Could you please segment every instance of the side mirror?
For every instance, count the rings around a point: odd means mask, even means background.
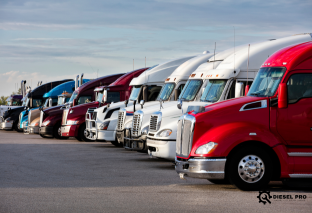
[[[182,105],[183,103],[181,99],[179,99],[177,104],[177,108],[180,109],[182,109]]]
[[[140,101],[141,109],[143,109],[143,106],[145,102],[146,101],[142,100]]]
[[[147,101],[148,93],[148,91],[147,86],[144,86],[143,89],[143,100]]]
[[[125,100],[124,105],[125,103],[125,107],[127,107],[129,100],[127,100],[129,99]]]
[[[176,101],[178,98],[178,89],[175,89],[174,94],[174,100]]]
[[[105,88],[104,93],[104,97],[103,98],[105,104],[107,101],[107,90]]]
[[[288,104],[287,93],[287,87],[286,83],[282,83],[279,85],[278,92],[278,108],[287,108]]]
[[[235,98],[240,97],[244,95],[244,86],[243,82],[236,82],[235,87]]]
[[[39,108],[40,111],[43,111],[43,107],[41,105]]]
[[[74,99],[72,106],[74,106],[78,105],[78,100],[76,99]]]
[[[52,98],[49,98],[49,107],[53,106],[52,105]]]
[[[137,111],[136,110],[135,106],[136,104],[136,100],[134,100],[133,103],[133,112]]]
[[[245,95],[246,97],[249,91],[249,85],[246,85],[245,88]]]

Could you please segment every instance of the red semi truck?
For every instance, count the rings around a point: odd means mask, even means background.
[[[78,79],[76,79],[76,83],[75,90],[72,95],[69,101],[69,105],[57,106],[51,107],[40,112],[40,124],[39,133],[41,137],[54,137],[58,139],[62,139],[61,131],[62,117],[63,111],[65,107],[74,106],[91,102],[94,102],[96,98],[94,92],[94,88],[102,85],[106,86],[112,83],[124,74],[113,74],[115,75],[110,75],[98,78],[87,82],[78,87],[77,88],[78,83]],[[82,76],[79,82],[83,82]],[[77,125],[78,127],[81,125]]]
[[[278,51],[268,58],[261,67],[249,91],[247,96],[225,101],[200,108],[189,108],[190,112],[179,119],[176,148],[176,170],[181,178],[188,177],[207,179],[214,183],[221,183],[227,179],[241,190],[263,190],[271,180],[282,180],[287,183],[292,181],[297,182],[303,178],[312,178],[312,45],[312,41],[284,48]]]
[[[87,137],[89,133],[86,129],[85,117],[87,112],[89,108],[94,110],[95,108],[99,107],[99,104],[104,105],[114,102],[118,102],[126,100],[129,98],[132,87],[129,85],[131,81],[134,77],[138,77],[142,73],[149,68],[142,68],[137,70],[129,72],[119,78],[114,82],[108,86],[95,88],[95,93],[99,93],[98,97],[96,102],[87,103],[77,106],[73,106],[68,108],[63,111],[63,115],[61,133],[63,137],[74,137],[80,141],[91,141]]]

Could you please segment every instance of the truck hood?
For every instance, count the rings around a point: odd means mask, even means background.
[[[91,102],[82,104],[69,108],[69,112],[73,111],[67,115],[67,119],[72,119],[78,116],[84,115],[83,116],[88,112],[86,111],[90,108],[97,107],[99,106],[99,102],[95,101],[97,102]]]

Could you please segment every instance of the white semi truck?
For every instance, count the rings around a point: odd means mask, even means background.
[[[161,100],[159,103],[152,105],[154,106],[145,107],[142,109],[135,112],[133,116],[133,119],[129,117],[128,119],[124,121],[124,125],[118,123],[117,128],[120,126],[124,126],[124,135],[118,135],[118,141],[124,140],[124,148],[139,151],[143,151],[147,152],[146,140],[148,135],[149,128],[154,128],[154,125],[158,126],[162,123],[157,122],[150,126],[150,118],[152,114],[156,111],[160,109],[160,112],[169,109],[173,109],[179,113],[177,118],[181,116],[181,111],[178,111],[176,101],[169,103],[164,103],[163,104]],[[199,89],[204,87],[203,84],[203,80],[207,78],[207,71],[213,69],[219,65],[222,61],[233,53],[233,48],[219,53],[209,58],[209,60],[203,61],[195,65],[189,72],[188,78],[184,79],[185,82],[187,80],[185,87],[179,96],[179,98],[183,97],[185,101],[193,101],[197,98],[201,96],[203,90]],[[243,48],[244,47],[237,47],[236,50]],[[161,118],[161,113],[158,112],[157,113]],[[206,103],[202,103],[203,106]],[[122,110],[119,112],[122,113]]]
[[[132,90],[129,99],[123,102],[119,102],[108,105],[95,109],[91,109],[87,111],[86,116],[86,132],[89,133],[85,136],[90,140],[100,140],[111,141],[114,145],[118,146],[118,143],[116,141],[116,128],[118,116],[118,111],[125,107],[131,107],[131,112],[128,113],[129,117],[133,115],[133,111],[140,108],[139,100],[143,100],[146,102],[154,101],[157,97],[162,88],[167,77],[180,65],[194,56],[190,56],[168,61],[150,68],[137,77],[132,79],[130,86],[132,86]],[[108,94],[105,91],[104,94]]]
[[[228,57],[215,68],[206,72],[204,77],[208,79],[203,83],[205,88],[201,96],[196,97],[196,102],[185,102],[184,100],[191,100],[187,88],[182,93],[180,97],[181,102],[178,103],[180,108],[182,104],[183,112],[185,113],[192,110],[197,111],[204,110],[199,108],[216,102],[221,101],[234,97],[233,95],[235,92],[235,97],[242,95],[242,82],[245,85],[246,80],[253,80],[259,68],[266,59],[275,52],[290,45],[311,41],[311,35],[296,35],[279,39],[254,44],[249,47],[244,48],[240,50]],[[149,132],[147,138],[147,144],[149,151],[152,156],[174,160],[176,155],[176,138],[182,136],[177,134],[177,123],[179,118],[182,114],[181,110],[176,107],[172,107],[153,113],[150,117],[149,121],[150,125]],[[201,79],[196,76],[198,76],[197,72],[195,77],[200,83]],[[204,68],[204,64],[199,70]]]

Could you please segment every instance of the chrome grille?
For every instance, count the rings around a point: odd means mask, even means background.
[[[123,130],[124,126],[124,123],[126,115],[126,111],[125,109],[121,109],[118,114],[117,129],[118,130]]]
[[[63,111],[62,124],[62,125],[66,125],[68,113],[69,111],[69,109],[64,109]]]
[[[94,112],[96,108],[89,108],[86,114],[86,119],[85,117],[86,123],[86,127],[88,130],[92,128],[93,127],[95,127],[95,121],[97,116],[97,112]]]
[[[19,121],[18,122],[20,123],[22,119],[22,113],[20,113],[19,117]]]
[[[143,117],[143,113],[140,109],[139,111],[136,111],[133,116],[132,125],[132,135],[135,136],[140,136],[141,134],[141,126]]]
[[[156,112],[151,115],[150,120],[149,131],[153,132],[157,132],[159,130],[161,123],[162,117],[162,113],[159,111],[160,112]]]
[[[30,122],[31,120],[31,109],[28,114],[28,124],[32,123]]]
[[[177,135],[176,148],[176,152],[177,156],[186,157],[188,157],[190,153],[192,146],[193,136],[195,121],[196,121],[194,116],[190,115],[184,115],[183,117],[179,119],[178,124]]]
[[[40,111],[40,116],[39,127],[41,127],[43,120],[43,111]]]

